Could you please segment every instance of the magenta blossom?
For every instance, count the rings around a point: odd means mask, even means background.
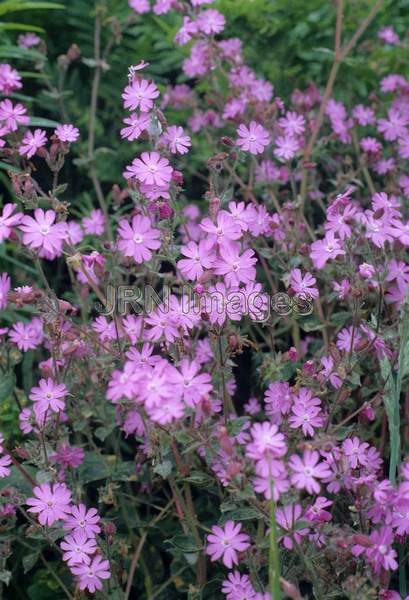
[[[79,134],[79,130],[71,124],[64,124],[57,127],[54,132],[56,136],[61,142],[70,143],[77,141]]]
[[[237,130],[239,137],[236,144],[244,151],[250,152],[252,154],[259,154],[263,153],[265,148],[270,142],[270,136],[266,129],[256,122],[255,121],[251,121],[248,127],[242,123]]]
[[[23,243],[31,248],[36,249],[43,250],[53,257],[61,255],[63,242],[67,236],[66,226],[64,222],[55,223],[57,214],[52,210],[43,211],[40,207],[34,211],[34,217],[26,215],[22,217],[20,227],[23,232]]]
[[[161,234],[160,230],[152,228],[150,218],[139,215],[133,217],[131,225],[126,219],[120,220],[118,231],[119,236],[118,247],[119,251],[126,257],[132,257],[137,264],[150,260],[152,256],[151,250],[155,250],[159,249],[161,244],[160,239]]]
[[[235,524],[232,520],[228,520],[223,528],[216,526],[212,526],[212,533],[207,536],[208,543],[206,549],[206,554],[210,556],[213,562],[222,558],[223,563],[226,567],[231,568],[239,563],[238,552],[242,552],[246,550],[250,547],[250,539],[248,535],[240,532],[242,527],[241,523]]]
[[[30,120],[28,116],[26,116],[27,109],[21,104],[13,105],[9,99],[6,99],[0,102],[0,122],[4,122],[11,131],[16,131],[20,125],[28,126]]]
[[[18,225],[20,222],[22,217],[22,213],[14,213],[17,207],[17,205],[13,203],[6,203],[3,208],[2,216],[1,214],[0,219],[0,243],[2,242],[10,236],[12,229],[12,227]]]
[[[30,398],[35,404],[35,408],[38,413],[42,414],[49,410],[57,413],[65,409],[65,405],[64,401],[69,392],[64,384],[57,384],[50,378],[40,380],[38,386],[31,389]]]
[[[159,95],[159,91],[154,83],[141,79],[135,79],[131,84],[126,87],[122,96],[124,100],[124,108],[134,111],[138,108],[143,112],[149,112],[153,107],[153,102]]]
[[[19,154],[28,158],[30,158],[36,154],[37,150],[44,146],[47,142],[47,137],[45,131],[37,128],[34,132],[28,131],[22,139],[22,143],[19,148]]]
[[[87,511],[85,504],[79,504],[78,506],[74,505],[70,507],[69,514],[65,517],[65,521],[63,526],[65,530],[75,533],[83,531],[88,538],[93,538],[102,531],[99,525],[100,518],[95,508],[91,508]]]
[[[97,590],[102,590],[103,585],[101,580],[109,579],[111,575],[109,568],[109,562],[103,559],[101,555],[97,554],[88,565],[84,564],[77,565],[72,567],[72,572],[78,579],[79,583],[79,587],[82,591],[86,589],[93,594]]]
[[[65,485],[57,483],[53,484],[45,483],[40,486],[34,487],[33,492],[35,497],[27,499],[27,503],[30,507],[27,512],[37,513],[40,524],[50,526],[59,519],[65,519],[70,510],[71,497],[71,493]]]
[[[143,152],[140,159],[134,159],[132,163],[123,174],[126,179],[137,178],[140,182],[151,185],[155,184],[159,186],[169,185],[172,177],[173,168],[169,165],[169,161],[161,156],[158,152]]]
[[[319,453],[316,451],[305,450],[303,458],[297,455],[292,455],[289,460],[289,465],[293,473],[290,481],[299,489],[305,489],[310,494],[318,494],[320,490],[320,485],[317,480],[326,478],[330,476],[331,472],[326,463],[323,462],[319,463]]]
[[[70,567],[79,564],[90,564],[91,560],[91,556],[95,553],[97,547],[95,539],[89,539],[85,532],[83,530],[79,530],[65,537],[61,543],[60,546],[63,551],[63,559]]]

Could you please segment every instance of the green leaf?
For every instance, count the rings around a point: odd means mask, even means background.
[[[51,2],[21,2],[17,0],[9,0],[0,4],[0,17],[11,12],[30,10],[45,9],[65,9],[64,5]]]
[[[17,46],[8,45],[0,46],[0,58],[10,58],[27,60],[38,61],[44,61],[44,55],[38,51],[21,48]]]
[[[100,480],[109,477],[110,473],[109,467],[103,456],[90,452],[86,452],[83,464],[78,468],[78,476],[81,483],[87,483]]]
[[[52,120],[44,118],[32,117],[30,115],[30,124],[31,126],[55,128],[59,126],[60,124],[59,122]]]
[[[13,371],[0,376],[0,401],[3,401],[10,397],[15,387],[16,383],[16,377]]]
[[[184,535],[180,534],[182,535],[177,535],[172,537],[169,541],[172,545],[180,550],[185,553],[195,553],[200,551],[201,549],[197,544],[195,538],[191,535]]]
[[[18,173],[22,172],[21,169],[7,163],[0,161],[0,170],[10,171],[11,172]]]
[[[24,556],[22,560],[24,574],[25,574],[31,570],[35,565],[39,559],[40,554],[40,550],[36,550],[36,551]]]
[[[39,33],[43,33],[46,31],[41,27],[35,26],[22,23],[4,22],[0,22],[0,30],[12,30],[25,31],[23,32],[29,31]]]
[[[172,470],[172,462],[169,460],[164,460],[164,461],[155,466],[153,470],[163,478],[166,479],[171,474]]]

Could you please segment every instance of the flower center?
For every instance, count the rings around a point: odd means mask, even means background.
[[[143,237],[139,234],[138,233],[134,235],[133,238],[134,243],[139,244],[143,242]]]

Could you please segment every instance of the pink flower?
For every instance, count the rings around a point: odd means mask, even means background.
[[[160,238],[161,234],[160,230],[152,228],[150,218],[139,215],[133,217],[131,225],[126,219],[120,221],[118,229],[118,234],[120,238],[118,242],[118,250],[126,257],[132,257],[138,265],[151,259],[152,255],[151,250],[156,250],[160,248],[161,243]]]
[[[28,323],[16,322],[9,332],[9,336],[12,342],[21,350],[25,352],[30,349],[34,349],[42,343],[44,335],[43,332],[42,320],[38,318],[33,318],[31,322]]]
[[[35,408],[40,414],[50,410],[57,413],[65,409],[65,404],[64,399],[69,394],[65,384],[57,384],[50,378],[46,379],[41,379],[39,382],[38,387],[33,387],[29,396],[32,401],[36,403]]]
[[[159,91],[154,83],[144,79],[135,79],[126,87],[122,96],[124,100],[124,108],[132,111],[139,108],[141,112],[148,112],[153,108],[154,102],[153,102],[159,95]]]
[[[7,304],[7,299],[8,293],[10,289],[10,278],[8,274],[6,273],[0,273],[0,310],[4,310],[6,308]]]
[[[250,283],[254,281],[256,276],[256,272],[255,265],[257,261],[253,250],[249,249],[240,254],[240,244],[234,243],[229,243],[224,246],[219,259],[215,260],[214,269],[215,274],[223,277],[228,286],[237,286],[241,283]]]
[[[284,130],[287,136],[291,136],[302,135],[305,130],[305,118],[301,115],[295,112],[288,111],[285,116],[286,117],[281,117],[278,121],[278,125]]]
[[[356,469],[359,465],[364,466],[367,464],[366,452],[369,447],[369,444],[365,442],[363,444],[356,435],[353,439],[349,438],[343,441],[342,446],[344,453],[347,458],[351,468]]]
[[[180,45],[187,44],[198,31],[196,22],[192,21],[188,16],[183,16],[183,24],[177,33],[175,37],[175,42]]]
[[[180,252],[185,258],[178,261],[177,266],[184,277],[192,281],[200,279],[206,269],[211,269],[214,263],[215,257],[214,255],[213,244],[211,240],[201,240],[198,244],[193,241],[188,242],[187,245],[181,247]]]
[[[291,428],[296,429],[301,428],[304,435],[313,437],[315,433],[315,428],[322,427],[324,423],[320,408],[316,406],[310,406],[295,402],[292,408],[292,414],[288,421]]]
[[[316,283],[316,279],[307,271],[303,277],[300,269],[296,268],[291,271],[290,286],[295,293],[301,293],[312,298],[319,298],[319,293],[318,288],[314,287]]]
[[[291,479],[292,484],[294,484],[297,489],[305,489],[310,494],[318,494],[320,490],[320,485],[317,480],[326,478],[330,476],[331,472],[326,463],[323,462],[319,463],[320,454],[316,451],[305,450],[303,458],[297,455],[292,455],[289,460],[289,466],[293,472]]]
[[[123,122],[128,126],[121,129],[120,133],[122,138],[126,138],[130,141],[133,141],[139,138],[143,131],[149,130],[151,119],[151,115],[144,113],[138,115],[137,113],[132,113],[129,117],[125,118]]]
[[[391,528],[387,526],[382,526],[379,531],[375,530],[369,535],[368,545],[363,546],[358,543],[352,549],[352,554],[358,556],[364,553],[366,558],[371,565],[375,573],[380,573],[381,569],[390,570],[395,570],[398,568],[398,564],[396,560],[397,556],[396,550],[392,549],[393,537],[393,532]]]
[[[328,232],[324,239],[314,242],[311,246],[310,256],[316,268],[321,270],[329,260],[334,259],[338,256],[346,254],[342,247],[341,242],[336,238],[332,232]]]
[[[35,155],[38,149],[42,147],[47,143],[46,131],[37,128],[34,132],[28,131],[22,139],[22,143],[19,148],[19,154],[23,156],[26,155],[28,159]]]
[[[404,115],[399,111],[391,107],[388,111],[388,119],[378,119],[378,131],[383,134],[385,140],[389,141],[393,141],[399,138],[408,134],[406,126],[409,122],[409,115]]]
[[[73,533],[84,532],[87,538],[93,538],[102,531],[99,525],[100,518],[95,508],[91,508],[87,511],[85,504],[80,504],[77,506],[75,505],[71,506],[68,516],[65,517],[65,521],[63,525],[64,529]]]
[[[174,0],[156,0],[154,7],[154,13],[158,15],[165,14],[171,10]]]
[[[63,484],[53,484],[45,483],[39,486],[33,488],[34,498],[28,498],[26,504],[30,506],[27,512],[37,513],[40,524],[50,526],[59,519],[65,519],[70,510],[71,496],[70,490]]]
[[[275,139],[275,144],[274,155],[278,158],[284,161],[288,161],[292,159],[296,154],[300,148],[300,145],[298,140],[292,136],[288,135],[284,136],[280,136]]]
[[[59,446],[55,454],[49,457],[61,466],[61,467],[66,468],[70,467],[75,468],[79,467],[84,461],[84,450],[79,447],[72,447],[68,443],[64,443]]]
[[[10,64],[4,63],[0,65],[0,92],[5,95],[10,95],[14,90],[21,89],[22,85],[21,81],[21,77],[16,70],[12,68]]]
[[[62,142],[70,143],[74,142],[78,139],[79,135],[79,130],[71,124],[64,124],[59,126],[55,129],[54,133],[58,139]]]
[[[238,552],[242,552],[246,550],[250,547],[250,539],[248,535],[240,532],[242,527],[241,523],[236,524],[230,520],[225,523],[224,529],[218,526],[212,526],[212,533],[206,537],[208,542],[205,553],[210,556],[213,562],[222,558],[223,563],[226,567],[231,568],[239,563]]]
[[[352,112],[353,116],[356,120],[361,126],[373,125],[376,121],[375,114],[372,108],[363,106],[364,105],[360,104],[355,106]]]
[[[140,159],[134,159],[131,166],[127,166],[127,170],[124,174],[125,179],[137,178],[140,182],[151,185],[155,184],[159,186],[164,186],[169,184],[172,177],[173,169],[169,164],[168,160],[160,156],[159,152],[143,152]]]
[[[36,249],[43,250],[54,257],[60,255],[62,251],[63,242],[67,236],[66,224],[62,222],[55,223],[56,217],[56,213],[52,210],[43,211],[43,209],[37,208],[34,212],[34,218],[26,215],[22,217],[19,228],[23,231],[23,243],[31,248]]]
[[[172,154],[178,153],[183,155],[187,153],[188,149],[191,145],[191,138],[186,135],[182,127],[174,126],[170,126],[167,130],[163,137],[163,139],[167,144]]]
[[[22,34],[18,36],[18,45],[19,47],[28,49],[36,46],[40,44],[41,40],[41,38],[34,33],[28,32],[29,33]]]
[[[6,203],[3,208],[2,216],[0,216],[0,243],[2,242],[10,236],[12,229],[12,227],[19,224],[23,215],[21,213],[17,213],[13,214],[16,209],[17,205],[13,203]]]
[[[393,45],[399,44],[400,40],[399,36],[397,34],[392,26],[386,26],[379,30],[378,34],[378,38],[388,44]]]
[[[246,446],[246,456],[255,460],[259,460],[272,457],[277,458],[284,456],[287,451],[287,447],[284,435],[278,431],[277,425],[266,422],[256,423],[251,427],[250,433],[252,437],[252,441]]]
[[[200,31],[207,35],[217,34],[223,31],[225,24],[225,19],[223,15],[218,11],[213,9],[209,9],[204,11],[200,13],[196,21],[197,26],[199,31]]]
[[[79,587],[82,591],[86,589],[93,594],[97,590],[101,590],[103,586],[101,579],[109,579],[111,575],[109,568],[109,562],[103,559],[101,555],[97,554],[92,560],[89,565],[82,564],[71,568],[72,572],[79,580]]]
[[[18,103],[14,106],[9,99],[4,99],[0,104],[0,122],[4,121],[11,131],[16,131],[19,125],[23,125],[27,126],[30,120],[28,116],[26,116],[27,109],[23,105]]]
[[[183,359],[179,367],[174,369],[169,375],[169,381],[179,387],[182,400],[186,403],[187,406],[192,407],[200,403],[201,399],[212,391],[213,387],[211,383],[211,376],[207,373],[199,373],[200,369],[200,364],[194,361],[190,362],[188,359]]]
[[[293,535],[284,535],[280,540],[289,551],[293,548],[294,540],[297,545],[302,541],[302,537],[305,537],[308,533],[308,528],[296,528],[297,522],[300,518],[302,514],[302,507],[298,504],[289,504],[282,508],[276,510],[276,517],[277,523],[281,529],[292,534]]]
[[[135,12],[139,14],[143,14],[149,12],[150,10],[150,5],[149,0],[128,0],[129,5]]]
[[[364,152],[370,154],[378,154],[382,150],[382,146],[380,142],[374,138],[372,137],[365,137],[360,141],[360,145],[363,151]]]
[[[103,234],[105,226],[105,217],[103,211],[100,209],[95,209],[91,211],[90,216],[82,218],[82,225],[84,230],[86,234],[99,236]]]
[[[11,464],[12,463],[11,459],[9,455],[3,455],[5,456],[0,457],[0,478],[8,477],[6,476],[10,475],[10,469],[8,468]]]
[[[248,127],[242,123],[237,130],[239,137],[236,143],[243,151],[247,151],[254,155],[263,153],[265,148],[270,142],[270,136],[266,129],[256,122],[255,121],[251,121]]]
[[[83,530],[79,530],[65,537],[59,546],[63,551],[63,559],[70,567],[74,565],[81,564],[89,565],[91,561],[90,555],[93,555],[96,551],[97,547],[95,539],[89,539]]]
[[[248,575],[241,575],[238,571],[234,571],[229,573],[226,580],[223,581],[222,589],[222,593],[226,595],[226,600],[234,600],[241,597],[244,600],[247,598],[249,600],[253,599],[255,593],[253,589]]]
[[[226,242],[233,240],[238,240],[242,235],[242,230],[240,224],[226,211],[222,210],[217,213],[216,224],[210,218],[206,217],[200,224],[200,228],[208,234],[207,238],[214,243],[223,244]]]

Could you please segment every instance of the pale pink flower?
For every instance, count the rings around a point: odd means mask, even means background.
[[[82,225],[84,230],[86,234],[91,235],[99,236],[103,234],[105,226],[105,217],[103,211],[100,209],[95,209],[91,211],[90,215],[82,219]]]
[[[192,241],[181,247],[180,252],[185,258],[178,261],[177,266],[180,271],[185,278],[193,281],[199,279],[203,274],[206,269],[211,269],[213,266],[215,258],[214,251],[214,246],[212,240],[200,240],[199,243]]]
[[[3,121],[11,131],[16,131],[19,125],[27,126],[30,120],[28,116],[26,116],[27,109],[20,103],[13,105],[9,99],[6,99],[0,102],[0,122]]]
[[[169,185],[172,177],[173,169],[169,164],[169,161],[161,156],[158,152],[143,152],[140,159],[134,159],[132,163],[123,174],[126,179],[137,178],[140,182],[151,185],[155,184],[159,186]]]
[[[183,128],[178,126],[172,126],[167,129],[165,134],[163,135],[163,139],[168,146],[172,154],[178,153],[183,155],[187,153],[188,149],[191,145],[191,138],[187,135],[185,133]]]
[[[139,108],[141,112],[149,112],[153,107],[154,101],[159,95],[159,91],[154,83],[144,79],[135,79],[126,87],[122,96],[124,100],[124,108],[132,111]]]
[[[4,310],[6,308],[7,304],[8,297],[8,293],[10,289],[10,278],[8,274],[6,273],[0,273],[0,310]]]
[[[228,520],[223,528],[216,526],[212,526],[212,533],[207,536],[206,554],[210,556],[212,561],[222,559],[223,563],[226,567],[231,568],[239,563],[238,552],[242,552],[246,550],[250,547],[250,539],[248,535],[240,532],[242,527],[241,523],[235,524],[232,520]]]
[[[40,44],[41,40],[39,36],[34,33],[30,32],[26,33],[18,36],[17,42],[19,47],[27,49],[34,47]]]
[[[139,215],[133,217],[131,225],[126,219],[121,220],[119,224],[118,231],[119,238],[118,245],[118,249],[124,256],[133,258],[137,264],[150,260],[152,256],[151,250],[156,250],[160,248],[161,243],[160,239],[161,233],[159,229],[154,229],[149,218]]]
[[[64,124],[59,126],[55,129],[54,133],[58,139],[62,142],[70,143],[74,142],[78,139],[79,135],[79,130],[71,124]]]
[[[197,26],[198,30],[202,32],[207,35],[217,34],[223,31],[225,24],[225,19],[223,15],[218,11],[213,9],[209,9],[200,13],[196,21]]]
[[[82,564],[71,567],[72,573],[78,578],[80,591],[86,589],[93,594],[97,590],[101,590],[103,586],[102,581],[99,580],[109,579],[111,575],[109,568],[109,562],[103,559],[101,555],[97,554],[92,560],[89,565]]]
[[[45,483],[33,488],[34,498],[28,498],[26,504],[30,506],[27,512],[38,513],[38,519],[41,525],[46,525],[50,526],[60,519],[65,519],[70,510],[71,496],[70,490],[63,484],[58,483],[54,484]]]
[[[241,283],[250,283],[255,280],[256,272],[255,265],[257,261],[253,249],[247,249],[240,255],[241,248],[239,243],[230,242],[229,244],[225,244],[219,258],[215,261],[213,269],[215,274],[222,276],[228,286],[237,286]]]
[[[129,5],[135,12],[139,14],[143,14],[149,12],[150,10],[150,5],[149,0],[128,0]]]
[[[123,120],[127,127],[122,128],[120,132],[122,138],[126,138],[130,141],[133,141],[139,138],[143,131],[149,130],[151,120],[151,116],[146,113],[139,114],[135,113],[131,113],[131,115]]]
[[[317,451],[306,450],[304,453],[303,458],[297,455],[292,455],[289,460],[289,466],[293,472],[291,479],[292,484],[299,489],[305,489],[310,494],[318,494],[320,490],[320,485],[317,480],[326,478],[330,476],[331,472],[327,464],[323,462],[319,462],[320,457]]]
[[[316,283],[316,278],[311,275],[311,273],[307,272],[303,275],[300,269],[297,268],[292,270],[289,282],[291,289],[296,293],[304,294],[314,299],[319,297],[319,290],[315,287]]]
[[[57,384],[50,378],[45,379],[41,379],[38,384],[38,387],[32,387],[29,398],[35,403],[35,410],[41,414],[50,410],[57,413],[65,409],[65,399],[68,394],[68,391],[65,384]]]
[[[73,533],[84,532],[88,538],[92,538],[102,531],[99,525],[100,518],[95,508],[91,508],[87,511],[85,504],[79,504],[78,506],[74,505],[70,507],[69,513],[65,518],[63,526],[65,530]]]
[[[40,207],[34,210],[34,217],[26,215],[22,217],[19,227],[23,232],[23,243],[31,248],[36,249],[43,250],[54,256],[61,255],[63,243],[67,236],[66,224],[63,222],[55,223],[57,214],[52,210],[43,211]]]
[[[14,213],[17,207],[17,205],[13,203],[6,203],[3,208],[2,216],[1,214],[0,219],[0,243],[2,242],[10,236],[12,229],[12,227],[19,224],[23,215],[20,212]]]
[[[255,121],[251,121],[248,127],[242,123],[237,130],[239,137],[236,143],[243,151],[247,151],[254,155],[263,153],[265,148],[270,142],[270,136],[266,129],[256,122]]]
[[[6,454],[5,456],[0,457],[0,478],[2,478],[6,477],[10,475],[10,469],[8,468],[12,463],[10,456]]]
[[[302,135],[305,130],[305,118],[301,115],[297,113],[292,111],[288,111],[285,115],[278,120],[278,124],[285,132],[287,136],[291,136]]]
[[[310,256],[316,268],[319,269],[323,268],[329,260],[334,259],[339,256],[345,254],[345,250],[343,250],[340,240],[336,239],[332,232],[328,232],[324,239],[312,243],[311,247]]]
[[[274,155],[278,158],[283,161],[288,161],[292,159],[296,154],[300,148],[300,145],[298,140],[292,136],[288,135],[284,136],[280,136],[275,139],[275,144]]]
[[[46,131],[37,128],[34,132],[28,131],[24,136],[21,144],[19,148],[19,154],[28,158],[30,158],[35,155],[36,152],[47,143]]]
[[[90,564],[91,560],[91,555],[95,554],[97,547],[95,538],[89,539],[85,532],[83,530],[79,530],[70,535],[67,535],[60,544],[60,547],[63,551],[63,559],[70,567],[79,564]]]

